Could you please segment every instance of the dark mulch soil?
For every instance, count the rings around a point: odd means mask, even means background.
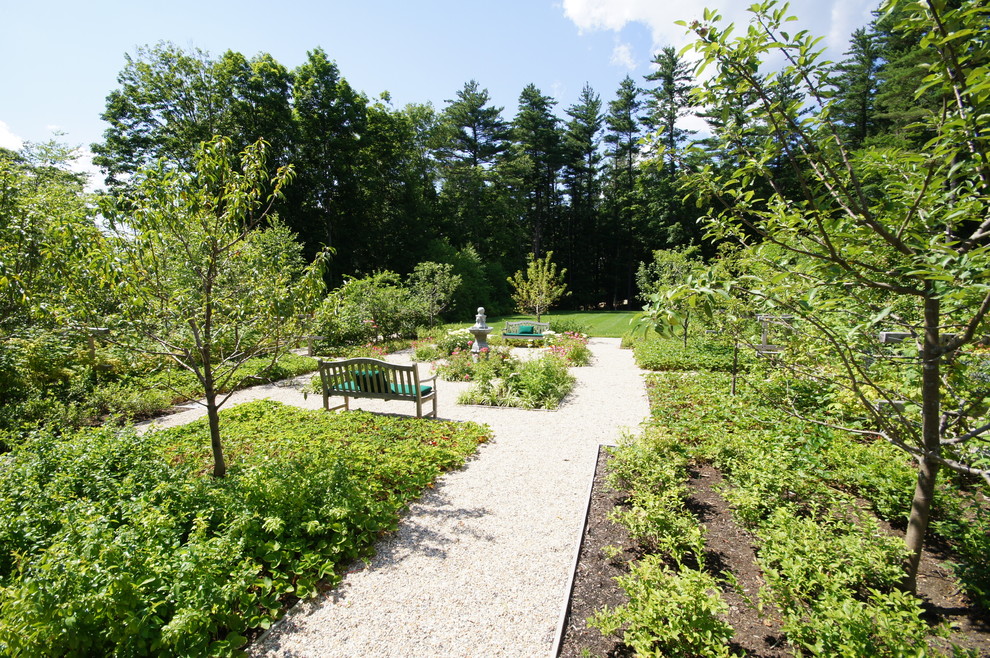
[[[615,607],[628,601],[614,579],[628,572],[627,563],[638,558],[639,554],[625,527],[608,520],[608,515],[614,507],[624,504],[626,497],[625,493],[613,489],[606,481],[607,452],[603,449],[599,455],[591,496],[590,508],[568,610],[567,622],[559,655],[570,658],[586,655],[610,657],[633,656],[632,651],[615,638],[602,636],[598,630],[587,625],[586,619],[604,607]],[[620,551],[610,559],[603,550],[607,546],[613,546]]]
[[[609,486],[606,480],[607,454],[602,450],[596,469],[588,521],[581,550],[559,655],[568,658],[585,656],[620,657],[634,655],[631,650],[615,637],[603,637],[599,631],[588,626],[586,619],[605,606],[614,607],[627,601],[614,579],[628,572],[627,564],[642,555],[630,539],[625,528],[608,520],[612,508],[625,504],[626,494]],[[706,527],[707,565],[713,574],[733,573],[739,589],[726,587],[722,594],[730,608],[728,620],[736,632],[733,642],[734,653],[763,658],[792,656],[780,631],[776,610],[765,605],[761,615],[754,607],[764,579],[758,566],[752,536],[736,524],[725,501],[718,492],[722,476],[709,466],[701,466],[693,473],[690,482],[692,493],[687,504]],[[925,553],[919,572],[919,595],[923,598],[930,622],[949,622],[954,629],[948,642],[938,641],[941,649],[947,650],[950,643],[990,657],[990,616],[969,604],[950,571],[943,564],[951,556],[931,551]]]

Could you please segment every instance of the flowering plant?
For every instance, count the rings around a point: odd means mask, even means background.
[[[564,360],[571,366],[585,366],[589,364],[591,359],[591,352],[587,345],[588,341],[588,335],[569,331],[559,334],[555,334],[545,339],[549,353]]]

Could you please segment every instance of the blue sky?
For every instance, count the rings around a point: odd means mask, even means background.
[[[0,0],[0,146],[18,148],[22,140],[45,141],[55,129],[65,132],[64,142],[85,147],[101,138],[104,126],[99,117],[127,54],[144,45],[168,40],[186,48],[197,47],[217,56],[229,48],[249,57],[266,51],[291,70],[305,60],[307,50],[322,47],[352,85],[372,97],[388,90],[396,107],[411,102],[431,102],[439,109],[471,78],[490,91],[494,104],[504,107],[506,120],[514,115],[518,94],[530,82],[557,100],[559,113],[575,102],[586,82],[607,102],[612,99],[619,82],[627,73],[641,82],[653,53],[664,45],[683,46],[687,38],[674,21],[699,18],[704,7],[718,7],[727,20],[744,21],[747,1],[717,0],[336,0],[275,3],[255,1],[175,0],[171,2],[134,1]],[[842,57],[850,31],[867,23],[875,4],[852,0],[794,0],[790,6],[805,26],[824,37],[833,57]]]

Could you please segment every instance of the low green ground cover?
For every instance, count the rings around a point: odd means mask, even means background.
[[[459,466],[487,437],[487,429],[472,423],[428,422],[356,412],[337,414],[302,410],[262,400],[222,412],[229,471],[224,479],[209,478],[209,438],[205,422],[139,436],[128,430],[100,428],[60,437],[40,431],[6,457],[0,482],[0,646],[1,655],[230,655],[245,643],[245,631],[266,627],[280,614],[287,597],[307,597],[337,580],[342,566],[369,554],[380,535],[395,528],[400,511],[444,470]]]
[[[704,333],[689,334],[686,346],[682,337],[664,337],[654,334],[645,340],[632,341],[634,356],[638,365],[642,368],[655,371],[680,371],[701,370],[731,372],[733,368],[734,346],[717,336]],[[740,348],[738,355],[739,369],[745,369],[756,359],[752,350]]]
[[[631,599],[628,605],[603,612],[594,619],[603,631],[620,633],[639,655],[728,655],[728,636],[718,620],[724,609],[719,590],[733,586],[731,574],[711,572],[703,565],[704,531],[684,505],[687,462],[709,462],[724,474],[727,484],[724,492],[737,520],[757,537],[759,561],[768,582],[759,600],[777,606],[789,645],[796,654],[852,656],[954,655],[944,642],[933,644],[932,637],[945,634],[945,628],[931,628],[924,620],[919,600],[900,591],[904,542],[881,531],[878,517],[903,528],[914,482],[914,470],[902,453],[887,444],[800,422],[773,409],[747,390],[734,397],[728,395],[730,377],[725,373],[699,372],[653,374],[649,389],[653,421],[647,431],[619,446],[611,462],[620,485],[631,489],[630,506],[616,516],[643,545],[648,554],[621,583]],[[940,493],[934,532],[960,556],[956,574],[973,599],[986,605],[990,567],[990,511],[978,484],[946,478]],[[671,603],[683,598],[686,591],[709,602],[689,608]],[[685,614],[697,621],[686,625]]]

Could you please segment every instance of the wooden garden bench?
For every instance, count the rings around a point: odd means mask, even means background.
[[[360,398],[412,401],[416,403],[417,417],[423,418],[423,402],[432,401],[432,411],[425,416],[437,418],[437,407],[435,377],[420,379],[417,365],[401,365],[370,358],[353,358],[337,361],[318,360],[322,388],[324,409],[330,411],[342,408],[349,411],[349,398]],[[344,404],[329,408],[329,397],[338,395],[344,396]]]
[[[502,338],[523,339],[539,339],[543,337],[543,333],[549,331],[550,323],[530,321],[506,321],[502,334]]]

